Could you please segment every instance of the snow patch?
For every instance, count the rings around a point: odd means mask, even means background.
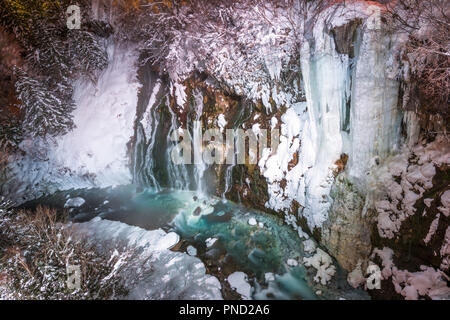
[[[76,223],[71,226],[76,237],[82,237],[94,245],[101,252],[110,248],[120,250],[124,249],[133,253],[120,274],[129,290],[126,299],[147,299],[151,300],[160,299],[192,299],[196,300],[215,299],[222,299],[221,290],[221,285],[217,278],[206,274],[206,269],[202,262],[197,258],[184,253],[171,251],[167,249],[178,241],[174,233],[167,233],[160,229],[150,231],[115,221],[103,220],[98,217],[88,222],[82,223]]]
[[[394,285],[395,291],[405,297],[406,300],[417,300],[421,297],[427,296],[434,300],[439,300],[450,299],[450,287],[447,286],[445,279],[445,275],[441,270],[436,270],[432,267],[421,265],[421,271],[415,272],[410,272],[406,270],[399,270],[394,264],[392,259],[393,255],[392,249],[385,247],[381,250],[377,248],[373,250],[372,259],[376,254],[381,258],[383,267],[382,274],[383,279],[387,280],[392,276],[392,282]]]
[[[311,257],[307,257],[303,258],[303,262],[305,266],[315,268],[317,271],[315,278],[314,276],[314,281],[323,284],[321,285],[326,285],[331,279],[335,275],[336,269],[334,265],[331,257],[325,252],[318,247],[315,255]]]

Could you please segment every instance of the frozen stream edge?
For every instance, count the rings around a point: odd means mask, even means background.
[[[129,290],[128,295],[120,298],[129,299],[150,300],[167,299],[186,299],[197,300],[204,299],[222,300],[221,285],[217,278],[206,274],[206,269],[203,263],[197,258],[184,253],[168,250],[179,241],[172,233],[167,233],[160,229],[150,231],[120,222],[104,220],[98,217],[87,222],[70,224],[74,232],[74,236],[85,239],[102,253],[108,253],[121,247],[119,254],[127,254],[127,251],[133,253],[124,262],[120,258],[116,265],[123,262],[118,275],[124,280],[125,285]]]

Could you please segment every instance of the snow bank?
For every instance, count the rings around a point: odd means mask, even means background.
[[[410,272],[406,270],[399,270],[394,264],[392,259],[393,253],[392,249],[385,247],[382,249],[375,248],[371,258],[374,258],[376,254],[381,258],[383,267],[382,272],[382,278],[386,280],[392,277],[392,282],[396,292],[404,296],[406,300],[415,300],[427,296],[434,300],[450,299],[450,288],[447,284],[445,279],[446,275],[441,271],[428,266],[423,265],[420,267],[421,271],[415,272]]]
[[[120,276],[124,279],[125,285],[129,290],[129,294],[123,298],[134,299],[222,299],[221,292],[221,285],[215,277],[206,274],[206,269],[204,265],[199,259],[184,253],[169,251],[171,247],[179,241],[179,236],[172,232],[167,233],[160,229],[149,231],[122,223],[95,218],[88,222],[73,225],[74,232],[77,237],[84,237],[101,251],[109,249],[130,250],[134,253],[120,272]]]

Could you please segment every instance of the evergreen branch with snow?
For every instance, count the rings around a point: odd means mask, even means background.
[[[46,86],[45,82],[36,80],[28,76],[23,70],[16,68],[16,74],[18,78],[16,85],[16,89],[18,93],[18,97],[22,102],[21,107],[24,111],[25,115],[23,122],[23,129],[28,133],[34,136],[40,136],[44,137],[48,135],[54,136],[64,134],[73,128],[74,124],[72,118],[71,113],[74,109],[73,101],[68,100],[64,100],[57,96],[53,90]]]

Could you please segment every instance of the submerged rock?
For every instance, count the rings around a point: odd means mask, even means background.
[[[197,207],[194,211],[193,214],[194,216],[198,216],[200,215],[202,210],[201,207]]]

